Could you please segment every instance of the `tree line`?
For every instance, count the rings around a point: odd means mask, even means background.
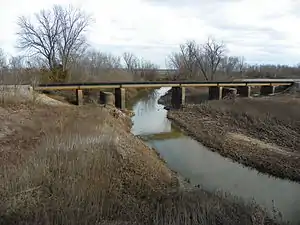
[[[43,72],[49,81],[60,82],[72,79],[81,79],[78,74],[84,74],[92,77],[96,77],[109,71],[123,70],[132,75],[132,79],[156,80],[159,76],[158,71],[159,66],[150,61],[138,57],[130,52],[126,52],[119,56],[95,50],[89,46],[86,36],[88,28],[94,21],[92,16],[79,9],[70,6],[66,7],[55,5],[51,9],[43,10],[35,14],[33,21],[24,16],[19,17],[17,23],[18,27],[17,38],[17,48],[23,52],[23,56],[15,56],[8,57],[0,47],[0,72],[2,76],[9,74],[14,74],[26,71],[32,73],[32,71]],[[226,44],[209,37],[205,43],[198,43],[193,40],[189,40],[179,46],[179,51],[171,53],[168,57],[166,67],[174,70],[169,79],[207,80],[205,81],[234,78],[247,77],[259,78],[264,77],[275,78],[273,77],[299,76],[300,72],[300,66],[274,65],[249,65],[243,56],[230,56],[226,54]]]

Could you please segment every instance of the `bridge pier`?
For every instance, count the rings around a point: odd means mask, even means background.
[[[172,87],[172,94],[171,101],[172,107],[175,109],[179,109],[184,103],[185,105],[185,87]]]
[[[115,107],[119,109],[125,109],[125,102],[126,104],[125,95],[125,89],[123,88],[115,88]]]
[[[77,89],[76,90],[76,102],[78,106],[83,105],[83,90]]]
[[[251,95],[251,87],[249,86],[241,86],[237,87],[237,94],[241,97],[250,97]]]
[[[262,86],[260,90],[260,94],[263,95],[271,95],[275,93],[275,86]]]
[[[110,92],[108,92],[100,91],[100,104],[110,105],[114,105],[114,94]]]
[[[222,88],[222,98],[223,98],[229,95],[236,96],[237,92],[237,89],[235,88],[231,88],[226,87]]]
[[[209,100],[221,100],[222,98],[223,87],[209,87]]]

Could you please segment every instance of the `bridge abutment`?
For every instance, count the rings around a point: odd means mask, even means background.
[[[125,97],[125,89],[123,88],[115,88],[115,107],[121,109],[125,109],[126,100]]]
[[[173,108],[178,109],[184,104],[185,104],[185,87],[172,87],[172,92],[171,103]]]
[[[251,95],[251,87],[249,86],[241,86],[237,87],[237,94],[241,97],[250,97]]]
[[[83,90],[77,89],[76,90],[76,101],[77,105],[83,105]]]
[[[221,100],[222,98],[223,87],[209,87],[209,100]]]
[[[275,93],[275,86],[262,86],[260,90],[260,94],[263,95],[271,95]]]

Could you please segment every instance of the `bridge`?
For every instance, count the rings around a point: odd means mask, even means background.
[[[245,80],[225,81],[219,82],[215,81],[209,82],[187,81],[165,81],[121,82],[109,82],[87,83],[73,83],[51,84],[41,84],[33,88],[34,90],[39,91],[68,90],[76,92],[76,97],[77,105],[83,105],[83,90],[92,89],[114,89],[115,106],[120,109],[125,109],[125,88],[149,88],[172,87],[172,96],[171,101],[174,108],[179,108],[185,101],[185,87],[209,87],[209,100],[221,99],[228,94],[229,88],[234,88],[237,90],[237,94],[242,97],[250,97],[251,91],[251,87],[260,87],[260,95],[267,95],[274,94],[276,86],[285,86],[287,87],[293,85],[296,81],[289,79],[265,79],[263,80],[257,79],[255,80]]]

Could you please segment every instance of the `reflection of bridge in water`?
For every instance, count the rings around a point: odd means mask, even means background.
[[[289,87],[298,81],[291,79],[254,79],[252,80],[219,81],[208,82],[190,81],[166,81],[132,82],[111,82],[89,83],[79,83],[47,84],[42,84],[34,87],[34,90],[75,90],[76,94],[77,104],[80,105],[83,103],[83,90],[90,89],[114,89],[115,101],[115,106],[121,109],[125,109],[125,88],[149,88],[172,87],[172,92],[171,103],[174,108],[179,108],[185,101],[185,87],[209,87],[209,100],[220,99],[228,95],[233,87],[239,96],[244,97],[250,97],[251,93],[251,87],[260,87],[260,95],[273,95],[276,87],[280,86]]]

